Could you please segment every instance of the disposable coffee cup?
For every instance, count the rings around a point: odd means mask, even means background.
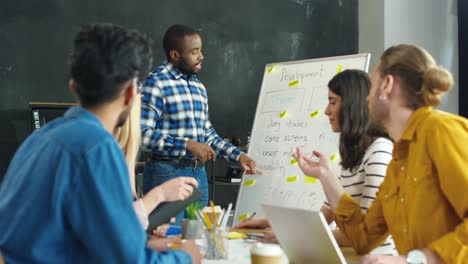
[[[253,245],[250,251],[251,257],[251,263],[254,264],[280,264],[281,262],[282,251],[279,245],[275,244],[259,243],[255,243],[257,244]]]

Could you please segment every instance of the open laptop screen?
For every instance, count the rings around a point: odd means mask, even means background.
[[[289,208],[263,204],[262,207],[275,233],[277,239],[291,263],[346,263],[345,259],[322,213],[318,211],[312,211],[301,209]]]

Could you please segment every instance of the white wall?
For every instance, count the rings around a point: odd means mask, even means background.
[[[428,50],[434,57],[436,61],[454,74],[455,84],[451,91],[446,95],[440,107],[442,109],[454,113],[458,113],[458,36],[457,11],[456,0],[363,0],[359,0],[359,30],[360,34],[359,41],[359,52],[371,52],[373,56],[372,65],[375,66],[381,53],[390,46],[402,43],[407,43],[421,46]]]
[[[359,0],[358,12],[359,16],[358,20],[359,26],[359,53],[371,53],[370,71],[372,71],[378,63],[379,57],[383,53],[385,44],[384,19],[384,0]]]

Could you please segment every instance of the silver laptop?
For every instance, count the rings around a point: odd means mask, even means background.
[[[325,218],[321,212],[290,208],[263,204],[262,208],[274,231],[277,239],[291,263],[299,264],[306,263],[315,263],[346,264],[345,259],[330,229]]]

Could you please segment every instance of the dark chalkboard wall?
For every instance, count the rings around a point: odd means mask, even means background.
[[[1,179],[15,150],[30,132],[28,105],[30,101],[49,102],[74,102],[68,88],[67,56],[73,35],[82,23],[101,22],[111,22],[134,28],[147,33],[154,39],[155,64],[160,64],[164,58],[162,50],[162,37],[168,26],[177,23],[187,24],[200,31],[204,42],[205,64],[199,77],[208,89],[211,119],[219,134],[225,137],[239,136],[244,143],[252,124],[264,67],[267,63],[356,53],[358,49],[358,0],[165,0],[124,1],[120,0],[16,0],[2,2],[0,8],[0,176]]]

